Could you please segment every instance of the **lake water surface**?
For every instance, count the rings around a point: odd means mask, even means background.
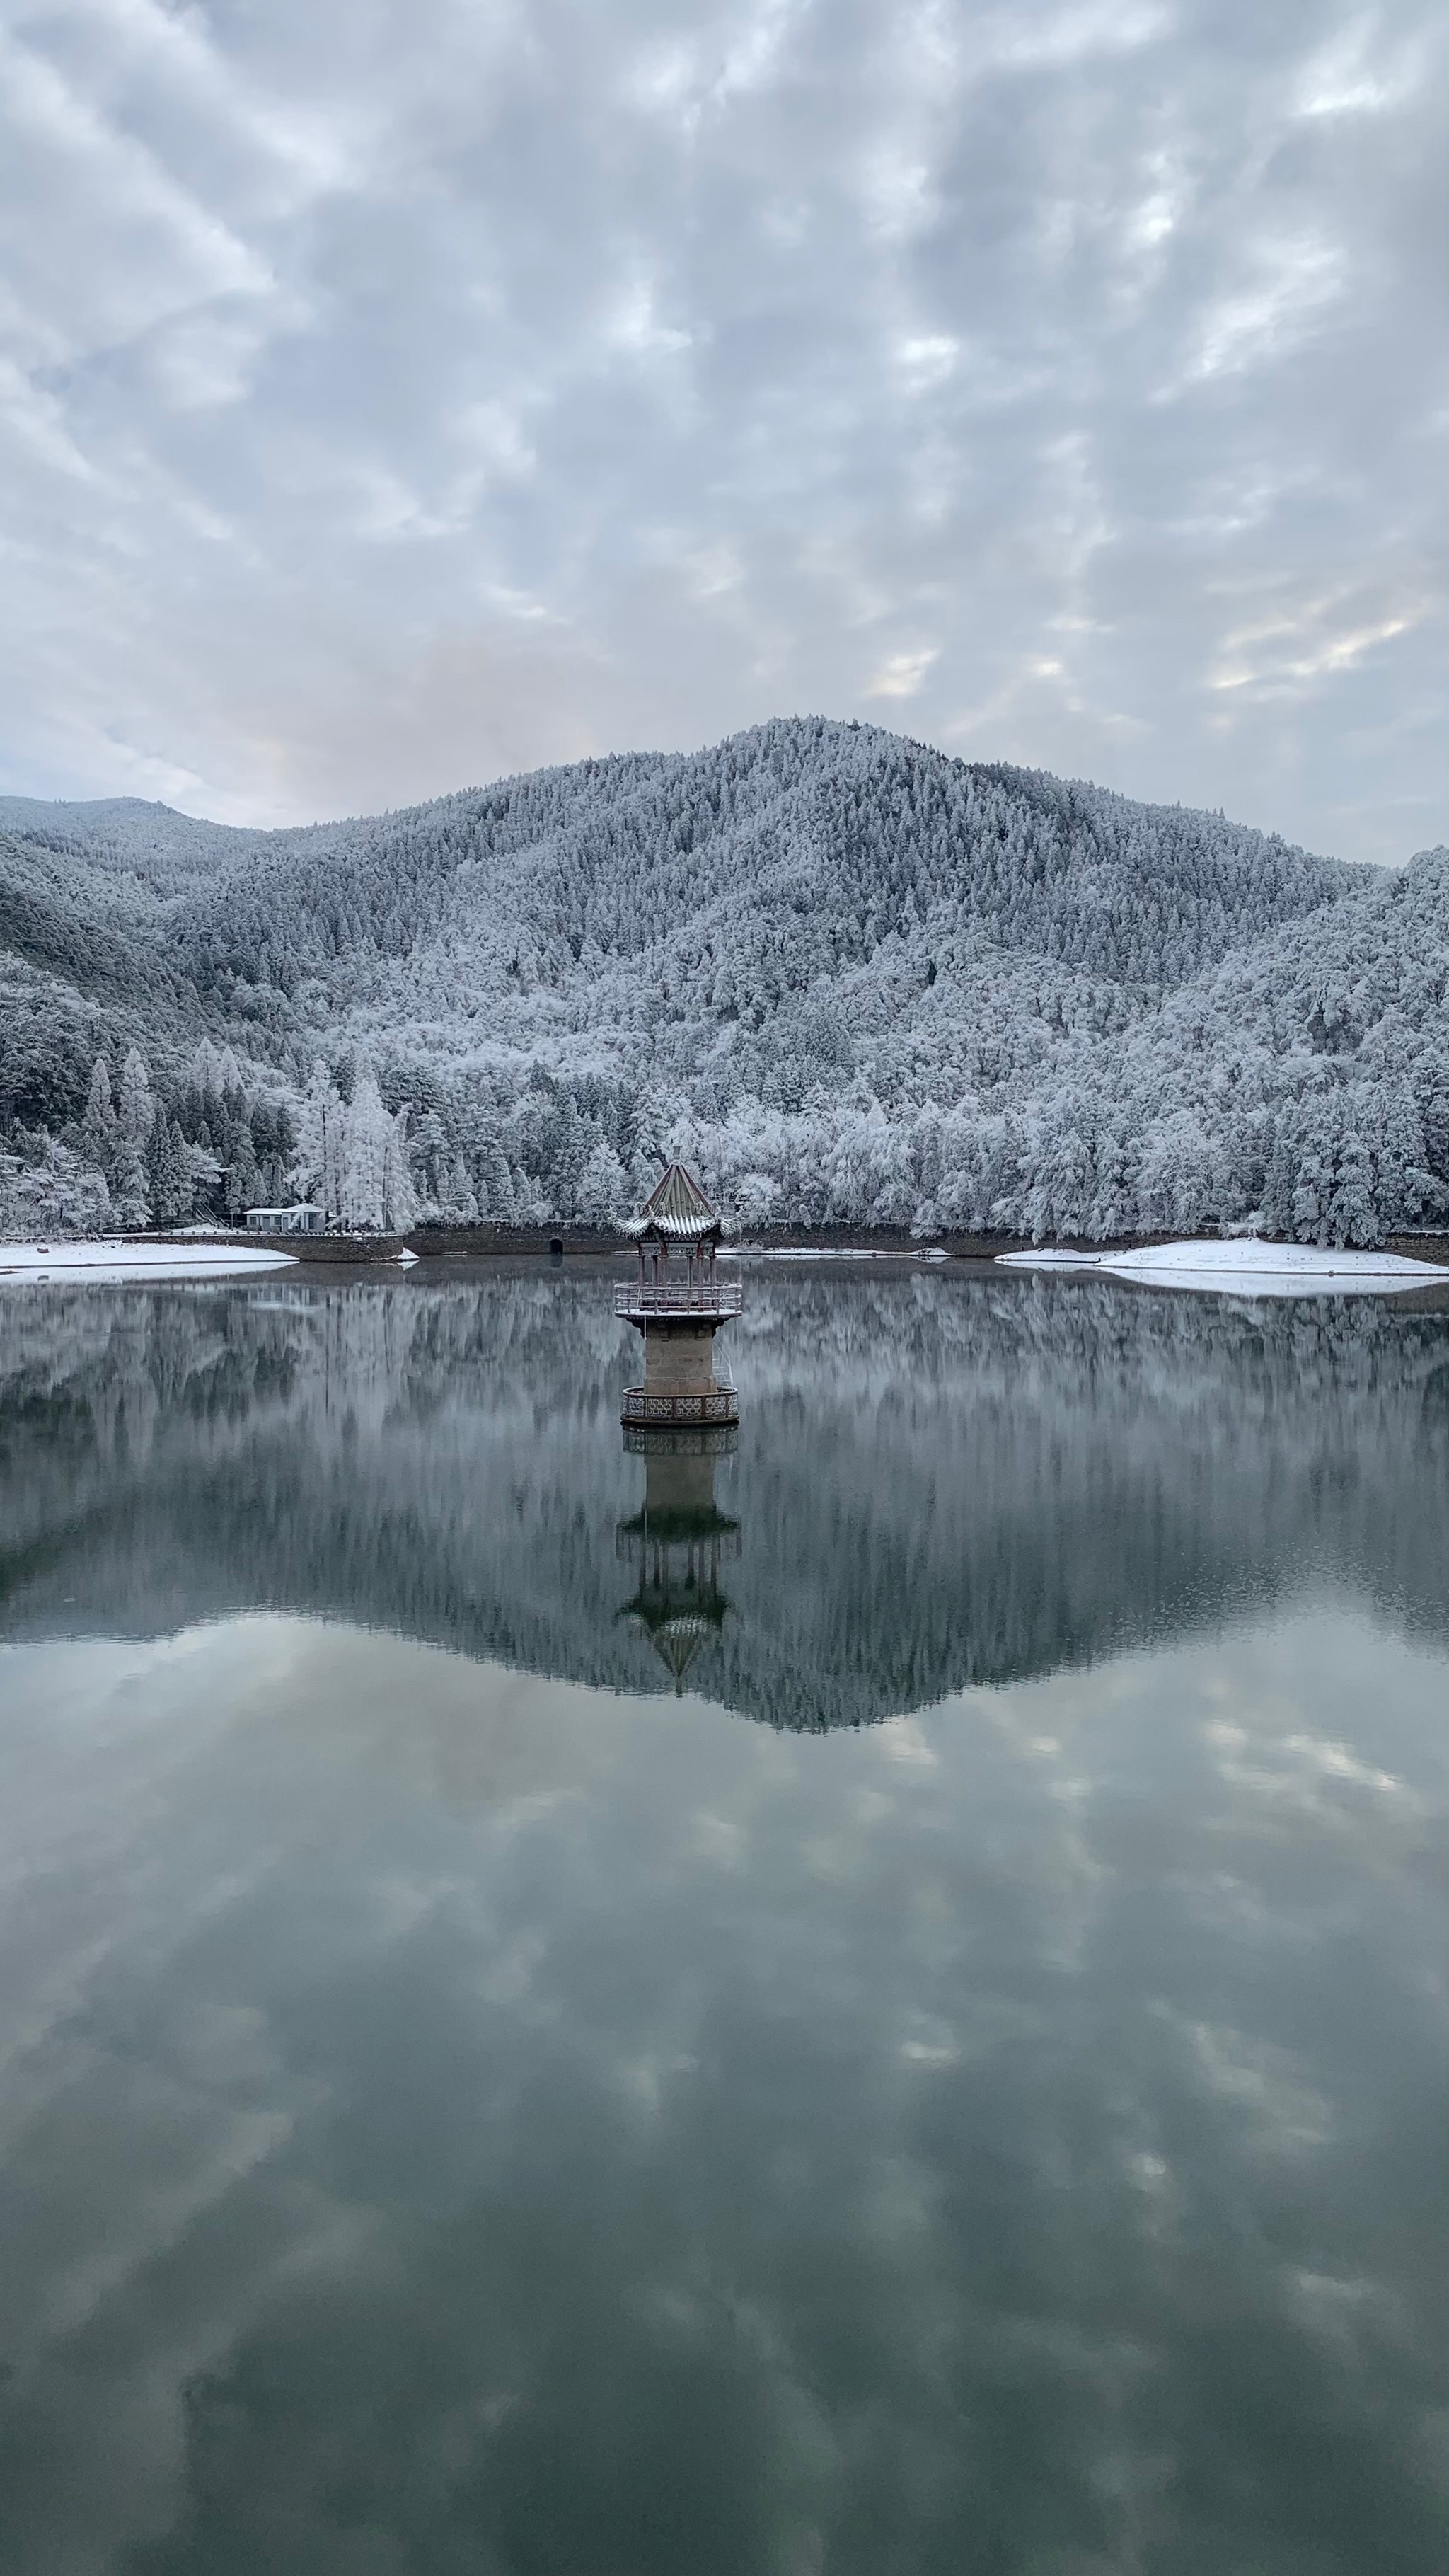
[[[446,1262],[397,1278],[0,1291],[0,2561],[9,2576],[1188,2576],[1423,2576],[1445,2564],[1444,1752],[1449,1706],[1449,1295],[1267,1304],[953,1266],[754,1271],[729,1346],[743,1397],[737,1441],[626,1451],[617,1403],[638,1347],[609,1314],[608,1267]]]

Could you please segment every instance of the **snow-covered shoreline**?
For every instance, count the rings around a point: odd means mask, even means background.
[[[996,1255],[1001,1266],[1101,1273],[1146,1284],[1268,1297],[1326,1293],[1394,1293],[1434,1284],[1449,1287],[1449,1268],[1383,1252],[1273,1243],[1252,1237],[1210,1241],[1191,1240],[1112,1253],[1050,1249]]]
[[[767,1246],[755,1241],[728,1244],[727,1249],[732,1258],[778,1262],[799,1262],[885,1260],[945,1261],[949,1256],[943,1247],[935,1245],[925,1247],[892,1243],[883,1245]]]
[[[881,1248],[866,1246],[768,1246],[755,1243],[741,1243],[727,1246],[731,1256],[739,1259],[778,1262],[859,1261],[903,1256],[896,1247]]]
[[[184,1278],[245,1273],[298,1266],[295,1256],[278,1250],[209,1243],[161,1244],[115,1238],[108,1240],[71,1239],[52,1242],[0,1243],[0,1280],[79,1275],[100,1284],[131,1278]]]

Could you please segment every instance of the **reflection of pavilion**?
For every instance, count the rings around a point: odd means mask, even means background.
[[[618,1552],[638,1570],[635,1597],[620,1611],[645,1632],[681,1692],[688,1669],[705,1638],[718,1634],[730,1605],[719,1584],[720,1567],[739,1554],[739,1523],[718,1511],[714,1494],[715,1460],[735,1448],[733,1427],[651,1428],[628,1426],[625,1432],[625,1448],[646,1458],[646,1488],[643,1510],[617,1528]]]

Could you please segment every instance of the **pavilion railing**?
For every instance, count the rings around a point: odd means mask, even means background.
[[[738,1275],[708,1274],[692,1280],[647,1280],[615,1285],[614,1310],[619,1317],[697,1315],[704,1317],[731,1317],[743,1312],[743,1281]]]
[[[732,1424],[738,1419],[738,1396],[733,1386],[718,1386],[708,1391],[669,1393],[638,1386],[625,1389],[622,1401],[622,1420],[627,1424],[688,1425]]]

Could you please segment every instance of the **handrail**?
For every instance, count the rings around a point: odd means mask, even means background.
[[[671,1393],[636,1385],[624,1390],[621,1411],[625,1423],[653,1423],[657,1425],[732,1424],[738,1419],[738,1398],[735,1388],[718,1386],[706,1391]]]
[[[617,1316],[690,1314],[724,1316],[740,1314],[743,1304],[743,1279],[716,1275],[712,1278],[686,1283],[648,1280],[615,1285],[614,1310]]]

